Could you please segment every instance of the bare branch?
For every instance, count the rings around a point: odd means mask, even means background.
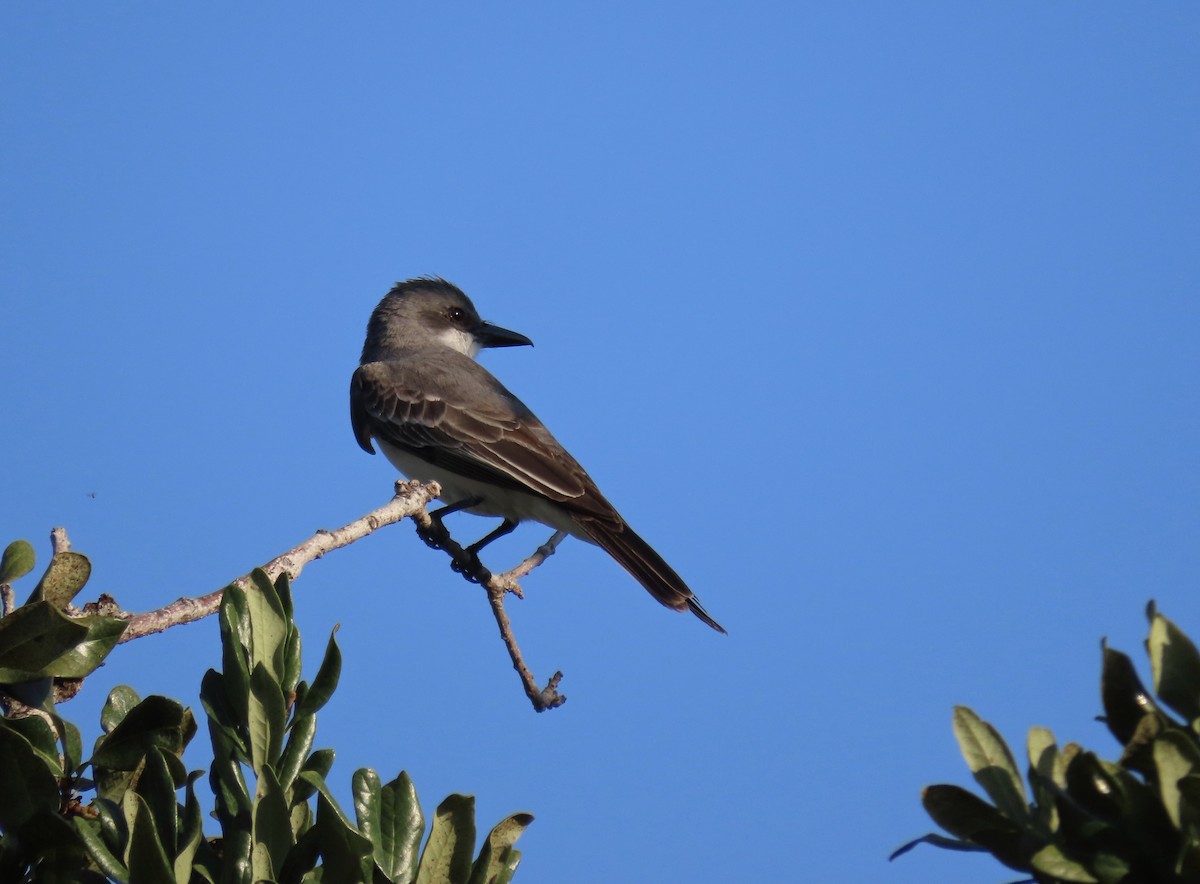
[[[60,527],[53,528],[51,532],[52,553],[55,555],[69,551],[71,546],[65,527]]]
[[[395,496],[389,503],[336,530],[320,530],[312,537],[264,565],[263,569],[273,581],[285,572],[292,578],[298,577],[305,565],[333,550],[349,545],[381,528],[407,518],[424,515],[425,506],[441,492],[436,483],[397,481]],[[120,639],[121,643],[166,630],[171,627],[200,620],[216,612],[220,605],[223,588],[196,598],[181,598],[157,610],[131,616],[126,630]],[[236,586],[249,586],[249,574],[232,581]]]
[[[525,576],[556,551],[557,546],[567,536],[565,532],[557,531],[532,554],[515,567],[501,574],[493,574],[479,561],[477,556],[453,539],[441,521],[423,513],[413,517],[418,527],[418,533],[426,543],[450,554],[452,568],[470,582],[477,583],[485,588],[492,611],[514,668],[535,711],[540,712],[560,706],[566,701],[566,696],[558,693],[557,687],[563,676],[561,670],[555,673],[544,688],[539,688],[533,675],[524,660],[503,603],[506,594],[511,593],[523,599],[523,592],[516,580]]]

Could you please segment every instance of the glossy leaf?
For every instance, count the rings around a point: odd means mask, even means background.
[[[284,648],[289,629],[280,599],[267,574],[260,569],[255,569],[250,576],[250,587],[245,590],[246,609],[249,616],[251,629],[250,634],[248,667],[252,672],[257,665],[264,665],[276,683],[282,683],[285,677]]]
[[[320,749],[313,752],[305,762],[302,768],[301,775],[297,776],[293,783],[293,799],[298,800],[305,800],[313,795],[316,790],[312,783],[312,778],[306,779],[304,774],[311,774],[322,780],[329,772],[333,765],[335,754],[333,749]]]
[[[32,680],[41,676],[57,675],[54,664],[61,656],[69,652],[89,634],[87,626],[69,618],[47,601],[37,601],[18,608],[0,620],[0,683],[15,683]]]
[[[86,847],[90,857],[107,877],[120,881],[129,881],[129,873],[121,860],[114,855],[96,827],[79,817],[73,817],[72,822],[78,835]]]
[[[145,800],[133,791],[127,793],[123,801],[123,809],[130,831],[128,850],[125,858],[129,871],[130,881],[148,884],[175,884],[173,870],[156,828],[154,818]]]
[[[269,867],[260,868],[261,858],[255,864],[255,878],[275,878],[275,871],[282,869],[286,857],[294,842],[288,809],[283,790],[270,766],[266,766],[259,772],[253,812],[253,837],[257,845],[263,846],[260,855],[269,859]]]
[[[1102,647],[1102,666],[1101,689],[1106,724],[1116,739],[1124,745],[1129,742],[1142,718],[1148,713],[1157,712],[1157,706],[1141,681],[1130,658],[1123,653],[1110,649],[1106,643]]]
[[[250,670],[243,642],[243,628],[248,629],[248,616],[245,612],[246,604],[244,592],[236,586],[231,585],[224,590],[218,616],[222,648],[222,668],[221,675],[224,692],[235,721],[241,723],[246,721],[249,700]]]
[[[84,625],[87,631],[85,637],[72,648],[59,657],[46,672],[57,677],[72,678],[83,678],[95,671],[102,663],[116,645],[128,626],[128,622],[116,617],[97,615],[86,615],[70,618],[75,622]]]
[[[392,882],[410,881],[416,874],[419,856],[420,842],[424,829],[424,819],[411,778],[404,772],[384,787],[375,771],[361,768],[353,777],[353,791],[359,830],[371,841],[374,860],[380,871]]]
[[[154,748],[177,755],[181,753],[185,744],[185,734],[194,729],[194,724],[185,714],[184,707],[176,701],[160,696],[151,696],[142,701],[125,715],[109,734],[100,739],[92,760],[94,764],[117,770],[133,770],[147,753]]]
[[[285,695],[293,695],[300,680],[302,665],[302,643],[299,630],[292,628],[289,633],[284,648],[284,674],[281,682]]]
[[[116,727],[129,711],[141,702],[141,698],[132,687],[125,685],[119,685],[111,690],[107,698],[101,713],[101,725],[105,733],[110,733]]]
[[[285,790],[290,788],[311,751],[316,731],[316,718],[312,715],[293,717],[286,745],[279,764],[279,777],[281,786]]]
[[[203,838],[203,822],[201,808],[195,793],[195,782],[204,774],[200,771],[196,771],[189,775],[186,785],[184,808],[181,817],[173,866],[176,882],[190,882],[193,862]]]
[[[280,687],[273,675],[261,661],[255,667],[251,676],[248,718],[252,767],[257,772],[267,765],[276,763],[281,752],[286,719],[285,703]]]
[[[421,857],[416,884],[440,884],[445,881],[459,884],[468,880],[471,872],[475,838],[474,797],[454,793],[443,800],[436,810],[430,834]]]
[[[54,719],[58,732],[59,739],[63,749],[64,765],[68,772],[75,771],[80,767],[82,760],[82,738],[79,730],[74,724],[54,715]]]
[[[58,812],[60,801],[57,780],[37,754],[28,740],[11,727],[0,727],[0,829],[12,832],[18,829],[40,811]]]
[[[173,779],[163,753],[153,748],[146,756],[144,768],[138,780],[136,788],[137,794],[142,797],[155,824],[155,828],[160,842],[166,852],[173,856],[176,845],[178,824],[178,806]]]
[[[959,706],[954,709],[953,721],[954,731],[963,755],[977,782],[987,793],[998,809],[1014,821],[1024,820],[1028,815],[1027,798],[1022,778],[1010,749],[992,726],[981,719],[967,707]]]
[[[53,776],[62,776],[64,772],[59,758],[57,734],[48,722],[39,716],[29,716],[25,718],[11,719],[0,718],[0,726],[14,730],[26,739],[35,753]]]
[[[0,584],[10,584],[32,571],[35,565],[36,559],[35,553],[31,544],[24,540],[16,540],[8,545],[0,558]]]
[[[371,844],[349,822],[328,793],[327,789],[321,788],[318,793],[316,822],[313,828],[319,833],[321,854],[323,859],[321,881],[371,881]]]
[[[210,723],[210,727],[216,727],[222,731],[237,754],[238,759],[250,764],[249,741],[242,718],[235,711],[229,701],[225,687],[226,681],[222,675],[214,670],[209,669],[202,678],[200,694],[201,702]]]
[[[321,855],[324,859],[325,874],[335,881],[351,881],[365,878],[372,852],[371,842],[361,834],[345,815],[331,794],[323,778],[312,771],[302,771],[299,778],[318,792],[316,828],[320,830]]]
[[[44,600],[57,609],[63,610],[83,588],[91,574],[91,564],[87,557],[82,554],[69,550],[55,554],[38,584],[30,597],[29,602]]]
[[[297,707],[296,715],[314,714],[326,704],[336,688],[339,680],[342,666],[342,656],[335,639],[336,628],[328,642],[322,662],[312,683]]]

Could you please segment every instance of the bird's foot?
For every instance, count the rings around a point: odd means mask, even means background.
[[[469,546],[451,559],[451,569],[461,575],[470,582],[484,585],[492,579],[492,573],[480,560],[476,551]]]

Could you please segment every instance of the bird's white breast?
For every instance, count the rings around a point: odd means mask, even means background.
[[[591,539],[565,510],[547,498],[533,493],[498,486],[454,473],[429,463],[384,441],[375,440],[389,461],[409,479],[438,482],[442,490],[439,498],[449,505],[474,497],[482,498],[480,503],[465,510],[476,515],[501,517],[517,521],[532,520],[592,543]]]

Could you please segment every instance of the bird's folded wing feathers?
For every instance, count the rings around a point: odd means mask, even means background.
[[[379,362],[359,366],[351,381],[351,416],[356,438],[363,449],[373,452],[371,436],[403,449],[435,465],[472,478],[508,488],[536,493],[588,516],[605,521],[621,520],[584,470],[525,406],[474,362],[464,358],[464,365],[455,366],[459,383],[468,379],[488,395],[464,395],[437,385],[435,379],[403,363]],[[462,372],[465,364],[476,371]]]

